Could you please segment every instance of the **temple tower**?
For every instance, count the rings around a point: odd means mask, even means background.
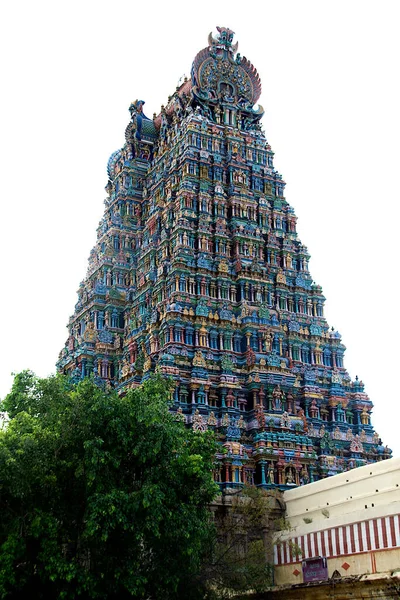
[[[230,29],[220,27],[216,39],[210,34],[208,44],[194,59],[191,76],[182,83],[152,120],[144,115],[144,101],[138,99],[130,105],[131,119],[126,129],[126,144],[109,158],[104,215],[97,230],[97,242],[90,255],[87,277],[80,285],[74,314],[69,321],[69,338],[59,357],[57,369],[78,379],[93,374],[100,384],[114,387],[121,392],[142,382],[155,369],[176,380],[173,409],[178,417],[199,430],[214,429],[222,442],[215,477],[222,487],[239,487],[248,482],[264,487],[300,485],[370,462],[390,457],[390,450],[383,447],[370,422],[372,405],[360,380],[351,381],[343,363],[344,346],[339,333],[329,328],[324,315],[324,298],[321,287],[314,283],[308,269],[309,254],[297,236],[295,212],[285,199],[285,183],[274,167],[274,154],[261,128],[262,107],[256,105],[262,89],[259,75],[249,60],[239,54]]]

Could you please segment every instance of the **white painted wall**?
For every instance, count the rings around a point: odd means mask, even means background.
[[[400,512],[400,458],[394,458],[357,468],[326,479],[283,492],[286,505],[286,517],[297,535],[340,525],[377,517],[386,516]],[[282,537],[291,537],[292,532]],[[311,523],[307,523],[303,520],[311,519]]]

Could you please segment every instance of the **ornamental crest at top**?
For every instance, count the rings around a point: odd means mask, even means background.
[[[260,97],[261,91],[261,81],[256,69],[249,60],[237,53],[238,43],[232,44],[234,32],[224,27],[217,27],[218,35],[215,39],[210,32],[208,40],[209,46],[200,51],[195,58],[192,67],[193,93],[201,100],[213,103],[227,104],[237,106],[244,110],[251,110]]]

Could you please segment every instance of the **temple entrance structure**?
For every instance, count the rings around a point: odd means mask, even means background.
[[[321,287],[314,283],[308,269],[309,254],[297,236],[295,212],[285,199],[285,183],[273,164],[274,154],[260,126],[263,110],[257,103],[261,93],[261,80],[253,65],[238,53],[231,29],[219,27],[216,39],[210,34],[208,44],[194,59],[190,79],[185,79],[153,119],[144,116],[144,100],[132,102],[125,146],[109,157],[104,216],[99,225],[85,280],[80,285],[74,314],[69,320],[69,337],[59,357],[58,370],[78,379],[93,374],[100,384],[115,387],[119,392],[138,385],[156,369],[176,381],[173,409],[178,417],[199,431],[212,428],[222,442],[215,477],[222,487],[239,487],[249,482],[264,487],[295,487],[390,456],[390,450],[383,447],[370,422],[372,405],[360,380],[351,381],[343,362],[344,349],[339,333],[329,327],[324,317],[324,298]]]

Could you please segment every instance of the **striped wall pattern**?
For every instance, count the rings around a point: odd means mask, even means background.
[[[400,547],[400,515],[394,515],[386,517],[377,518],[328,529],[292,538],[279,544],[274,547],[274,565],[282,565],[294,563],[302,560],[319,556],[330,558],[377,550],[396,548]],[[293,552],[290,542],[301,548],[302,554],[296,557]]]

